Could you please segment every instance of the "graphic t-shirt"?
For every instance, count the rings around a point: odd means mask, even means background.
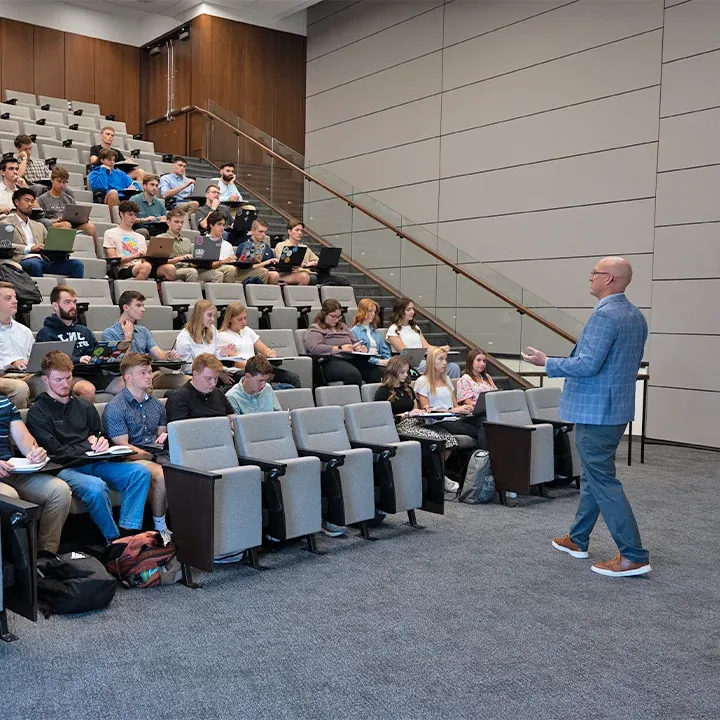
[[[145,238],[138,233],[131,230],[123,230],[119,226],[108,230],[104,233],[103,242],[103,247],[115,249],[119,257],[125,257],[138,252],[145,253],[147,250],[147,244]],[[136,259],[125,265],[125,267],[130,267],[140,260]]]

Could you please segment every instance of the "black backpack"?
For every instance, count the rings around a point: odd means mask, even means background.
[[[83,553],[74,551],[63,555],[56,555],[49,553],[41,553],[37,560],[38,576],[38,602],[46,617],[52,614],[67,614],[88,612],[106,607],[114,597],[117,587],[117,582],[105,569],[99,560]]]
[[[10,282],[15,288],[19,309],[24,306],[42,303],[42,296],[32,277],[21,269],[12,264],[0,262],[0,281]]]

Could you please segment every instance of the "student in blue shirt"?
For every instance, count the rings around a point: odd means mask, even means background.
[[[194,191],[194,179],[188,178],[185,174],[187,163],[183,157],[176,155],[173,159],[173,171],[162,176],[159,185],[160,194],[168,208],[182,209],[186,214],[191,215],[199,208],[199,202],[190,200]]]
[[[88,184],[93,193],[94,198],[110,206],[117,206],[121,202],[117,191],[128,189],[141,190],[139,184],[131,179],[125,172],[115,169],[116,154],[115,150],[104,150],[100,150],[99,157],[101,165],[93,169],[88,176]]]
[[[279,262],[269,244],[265,243],[268,224],[263,220],[258,219],[252,222],[250,238],[237,246],[236,253],[238,260],[252,262],[253,266],[251,270],[246,271],[238,269],[237,281],[242,281],[248,277],[259,277],[263,284],[278,284],[280,276],[276,270],[269,270],[269,266],[275,266]],[[210,224],[210,215],[207,222]]]
[[[278,411],[282,410],[270,383],[273,376],[273,368],[264,356],[256,355],[247,360],[245,367],[245,373],[240,382],[234,386],[226,393],[226,397],[235,411],[239,414],[246,414]]]

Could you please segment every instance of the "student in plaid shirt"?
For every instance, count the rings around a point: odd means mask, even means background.
[[[17,156],[19,163],[19,177],[23,179],[29,187],[39,183],[43,180],[49,180],[51,175],[50,169],[43,160],[33,159],[32,154],[33,144],[31,138],[27,135],[22,134],[15,137],[14,144],[17,151]],[[37,196],[47,189],[43,184],[34,189]]]
[[[614,456],[627,424],[634,419],[636,379],[648,333],[647,323],[640,310],[627,299],[624,293],[632,278],[632,267],[624,258],[606,257],[598,262],[590,275],[590,293],[599,300],[569,358],[548,358],[546,354],[531,347],[522,357],[532,364],[545,367],[548,377],[566,377],[559,411],[561,419],[575,423],[576,442],[582,465],[581,495],[575,521],[569,533],[552,541],[552,546],[577,558],[588,558],[589,537],[600,513],[619,549],[618,555],[610,560],[594,564],[591,569],[602,575],[620,577],[645,574],[651,570],[648,551],[643,548],[638,527],[632,509],[616,476]]]

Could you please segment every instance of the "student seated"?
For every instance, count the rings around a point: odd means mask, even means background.
[[[4,374],[9,369],[22,371],[26,370],[33,342],[33,334],[29,328],[14,319],[18,306],[15,287],[10,282],[0,281],[0,372],[0,394],[7,396],[17,408],[23,409],[27,407],[31,392],[28,382],[32,379],[32,374]]]
[[[52,184],[50,190],[43,192],[37,199],[37,204],[45,212],[44,217],[39,220],[47,228],[76,229],[92,237],[94,242],[97,238],[97,232],[94,224],[90,222],[82,224],[72,224],[68,221],[61,220],[66,206],[78,204],[74,194],[67,186],[69,179],[69,173],[64,168],[57,166],[52,169],[50,177]]]
[[[194,360],[192,364],[192,379],[169,395],[166,406],[167,422],[173,422],[179,420],[201,418],[227,416],[234,413],[233,407],[229,403],[225,394],[217,388],[218,378],[224,369],[222,364],[214,355],[207,353],[200,353]]]
[[[247,362],[252,356],[277,357],[276,352],[265,345],[254,330],[247,326],[247,310],[241,303],[232,303],[226,308],[217,341],[222,345],[232,345],[234,349],[232,354],[243,359],[234,363],[237,368],[244,370]],[[290,387],[301,388],[300,376],[291,371],[285,370],[281,367],[273,367],[272,371],[276,383]]]
[[[18,160],[13,157],[4,157],[0,162],[0,177],[2,177],[2,182],[0,182],[0,217],[10,214],[14,211],[13,196],[16,190],[25,188],[25,183],[19,176],[19,165]]]
[[[23,499],[41,506],[38,543],[39,549],[54,553],[58,551],[62,528],[69,512],[72,498],[70,489],[66,483],[60,479],[44,473],[15,473],[8,460],[14,456],[10,443],[10,439],[30,463],[40,463],[46,461],[47,451],[39,445],[27,428],[14,404],[7,398],[0,396],[0,494]]]
[[[240,191],[235,184],[236,177],[234,164],[230,162],[225,162],[220,167],[220,177],[218,181],[218,185],[220,193],[220,202],[242,202],[243,199]]]
[[[205,204],[197,209],[195,213],[195,218],[198,229],[201,233],[205,233],[209,231],[208,222],[208,216],[214,212],[220,214],[228,228],[233,222],[233,218],[227,206],[221,204],[219,185],[211,184],[206,187],[205,194]]]
[[[370,383],[379,382],[382,378],[382,371],[378,365],[372,364],[369,360],[361,359],[349,354],[353,352],[367,353],[367,349],[362,342],[357,341],[349,329],[342,321],[342,307],[336,299],[328,299],[323,302],[320,311],[306,333],[304,342],[308,355],[325,358],[322,368],[326,382],[340,381],[344,384],[361,386],[364,381]]]
[[[270,383],[273,378],[273,368],[264,356],[259,355],[249,358],[245,365],[245,373],[238,384],[234,386],[227,392],[226,397],[235,412],[239,414],[244,414],[279,411],[281,407]]]
[[[87,177],[88,188],[93,192],[93,196],[96,202],[103,202],[111,207],[120,205],[119,190],[133,190],[137,191],[141,189],[139,183],[135,182],[124,172],[114,167],[116,162],[117,152],[111,149],[105,150],[99,152],[100,165],[94,168]]]
[[[145,312],[145,296],[138,291],[130,290],[122,293],[118,299],[118,305],[120,309],[120,316],[117,322],[110,327],[103,330],[102,337],[104,341],[131,341],[130,352],[148,355],[157,360],[179,360],[180,358],[176,350],[163,351],[157,344],[148,328],[139,324],[142,320]],[[161,369],[153,373],[153,388],[158,389],[169,389],[177,387],[189,380],[188,376]]]
[[[113,517],[109,488],[123,493],[119,526],[127,530],[141,530],[145,503],[151,483],[151,474],[147,468],[136,462],[95,461],[86,455],[87,451],[101,452],[109,449],[110,444],[103,434],[100,418],[94,406],[85,400],[71,395],[73,363],[65,353],[51,351],[42,360],[42,378],[47,391],[40,394],[28,412],[27,425],[39,444],[59,463],[66,465],[74,461],[79,463],[58,472],[58,477],[67,483],[73,495],[85,504],[91,517],[109,543],[120,536],[120,530]]]
[[[485,449],[484,434],[481,418],[472,415],[473,408],[467,405],[462,405],[457,402],[453,386],[446,372],[447,368],[447,355],[442,347],[431,347],[427,355],[427,367],[424,374],[415,382],[414,390],[421,408],[431,411],[442,412],[453,412],[457,416],[438,422],[439,427],[454,435],[463,435],[478,439],[478,447]]]
[[[35,195],[31,189],[17,189],[13,195],[13,201],[15,208],[15,214],[7,216],[3,222],[14,227],[12,239],[13,255],[13,261],[19,263],[24,271],[32,277],[43,277],[45,273],[62,275],[72,278],[82,278],[84,274],[84,267],[81,261],[77,259],[50,260],[42,254],[44,250],[44,245],[47,235],[47,228],[39,222],[29,219],[35,200]]]
[[[413,302],[408,298],[398,298],[394,305],[390,320],[391,324],[386,334],[387,342],[397,354],[406,348],[424,348],[428,350],[434,347],[428,343],[415,321],[415,308]],[[461,373],[458,364],[450,361],[447,365],[447,375],[451,378],[459,378]],[[426,363],[424,359],[417,368],[418,372],[425,373]],[[442,346],[443,350],[447,353],[450,346]]]
[[[132,352],[125,355],[120,364],[120,371],[126,387],[106,405],[103,414],[103,424],[112,445],[129,445],[137,451],[133,459],[143,465],[150,471],[152,479],[149,496],[155,530],[161,534],[165,543],[169,542],[171,536],[166,523],[167,502],[162,464],[152,461],[153,454],[136,446],[143,445],[164,445],[167,438],[165,408],[152,394],[153,382],[152,357],[147,354]]]
[[[467,353],[464,373],[457,383],[456,390],[456,396],[459,403],[474,408],[480,394],[497,389],[493,380],[487,372],[487,355],[482,349],[474,348]]]
[[[143,191],[130,197],[129,200],[135,203],[138,208],[136,224],[151,222],[166,222],[166,210],[164,201],[158,197],[159,179],[157,175],[149,174],[145,174],[142,180]],[[149,232],[140,226],[137,231],[149,238]]]
[[[97,345],[97,341],[94,335],[86,326],[79,324],[77,316],[77,295],[71,287],[64,285],[56,285],[51,292],[50,300],[54,313],[46,318],[42,327],[36,337],[36,342],[67,341],[74,341],[75,345],[72,355],[73,363],[88,364]],[[123,386],[122,379],[99,369],[84,379],[74,378],[73,393],[91,403],[94,402],[96,390],[112,394],[119,392]]]
[[[147,242],[145,237],[132,229],[137,217],[138,207],[133,201],[122,201],[118,207],[120,222],[117,227],[106,230],[103,237],[103,246],[108,258],[121,258],[119,270],[119,279],[133,278],[139,280],[147,280],[154,274],[158,279],[171,281],[175,279],[175,267],[168,263],[162,264],[153,271],[153,265],[145,258],[147,251]]]
[[[235,282],[238,277],[238,269],[233,265],[237,260],[234,249],[230,243],[225,239],[225,222],[221,214],[213,211],[207,218],[208,233],[207,236],[213,240],[221,243],[220,254],[220,259],[212,264],[211,269],[205,272],[215,274],[216,281],[221,282],[230,283]],[[220,277],[216,278],[219,272]]]
[[[380,310],[376,302],[368,298],[364,298],[359,302],[352,329],[353,337],[364,345],[372,356],[370,362],[381,367],[387,366],[391,353],[390,347],[377,331],[380,319]]]
[[[92,166],[98,166],[101,164],[100,153],[103,150],[113,150],[116,155],[116,162],[122,162],[127,160],[121,151],[112,147],[115,135],[115,129],[111,126],[102,127],[101,134],[101,142],[97,145],[91,146],[90,151],[89,164]]]
[[[50,179],[51,173],[50,169],[44,160],[32,158],[33,143],[31,137],[25,134],[19,134],[14,141],[14,145],[17,151],[17,159],[19,163],[18,173],[20,178],[25,181],[25,185],[31,188],[37,194],[44,192],[45,186],[40,182]]]
[[[172,172],[164,175],[160,178],[160,194],[168,208],[174,207],[182,210],[188,214],[195,212],[199,208],[199,203],[189,199],[192,197],[194,189],[194,179],[187,178],[185,174],[187,163],[183,157],[176,155],[173,159],[173,168]]]
[[[399,356],[395,356],[389,360],[382,380],[382,384],[376,392],[374,400],[390,402],[398,433],[408,436],[445,441],[445,460],[458,444],[453,434],[437,425],[427,426],[423,417],[426,411],[420,407],[409,378],[410,365],[407,360]],[[458,491],[459,483],[445,477],[445,490],[451,492]]]
[[[252,224],[250,238],[237,246],[236,251],[237,258],[241,259],[244,255],[251,258],[252,268],[248,270],[238,270],[237,280],[241,282],[249,278],[256,277],[264,284],[279,284],[279,273],[273,269],[277,264],[278,260],[270,246],[265,243],[268,224],[263,220],[254,220]]]

